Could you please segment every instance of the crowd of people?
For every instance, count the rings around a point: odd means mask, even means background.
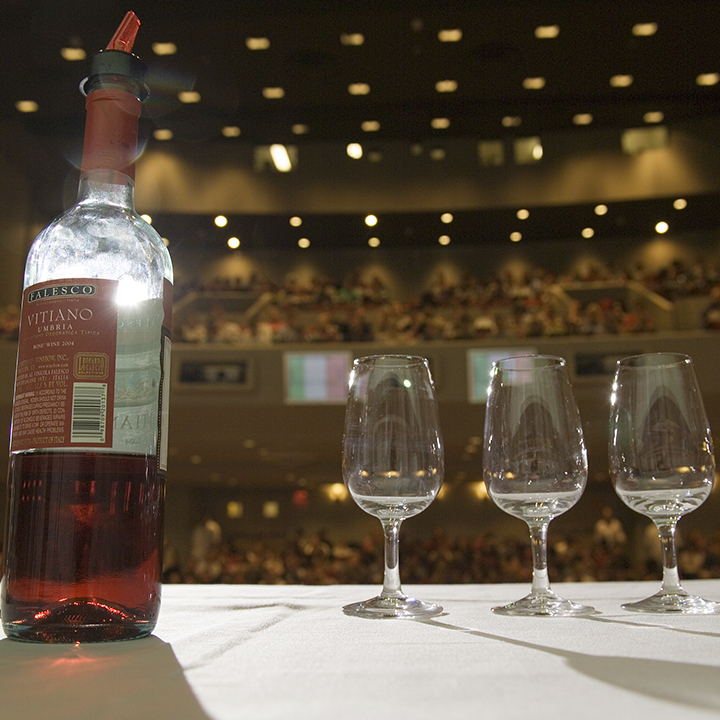
[[[325,532],[306,534],[299,532],[289,540],[238,539],[222,541],[217,523],[209,530],[214,542],[202,542],[203,552],[193,551],[189,560],[183,564],[172,548],[166,549],[165,581],[172,583],[328,584],[382,584],[384,571],[383,542],[380,534],[367,536],[354,542],[333,542]],[[401,538],[400,561],[403,583],[474,583],[531,582],[532,563],[529,539],[506,539],[489,532],[476,537],[459,536],[452,538],[439,529],[426,539]],[[580,581],[660,580],[662,572],[662,561],[657,531],[651,523],[639,542],[630,542],[616,518],[605,514],[590,536],[563,537],[551,532],[548,561],[551,582]],[[694,530],[679,543],[678,562],[683,579],[720,577],[720,530],[709,537]]]
[[[676,262],[662,272],[645,275],[639,267],[625,273],[593,267],[583,274],[568,274],[558,277],[538,268],[519,278],[510,273],[481,282],[470,274],[452,283],[440,273],[418,297],[397,299],[377,275],[366,281],[356,277],[343,283],[321,276],[304,285],[291,277],[280,287],[255,279],[246,284],[234,279],[216,280],[205,289],[254,292],[260,300],[252,314],[232,316],[220,302],[206,315],[194,313],[185,318],[180,328],[181,341],[239,343],[250,340],[264,342],[358,342],[371,341],[405,343],[460,339],[545,337],[652,332],[657,324],[645,303],[629,300],[630,294],[608,290],[606,296],[584,302],[569,291],[560,296],[556,291],[557,286],[572,287],[575,291],[592,282],[604,282],[619,287],[632,280],[667,298],[674,299],[689,295],[713,296],[701,323],[708,328],[715,328],[715,317],[711,310],[715,301],[720,301],[720,275],[711,270]]]

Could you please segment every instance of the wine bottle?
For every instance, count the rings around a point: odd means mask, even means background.
[[[161,237],[134,209],[134,163],[137,150],[138,121],[147,91],[144,83],[145,65],[131,52],[140,22],[133,12],[127,14],[107,48],[90,57],[88,76],[80,86],[86,97],[86,127],[77,203],[42,230],[30,248],[25,269],[10,448],[4,575],[0,594],[2,627],[10,639],[42,642],[90,642],[140,637],[153,632],[160,606],[167,435],[172,263]]]

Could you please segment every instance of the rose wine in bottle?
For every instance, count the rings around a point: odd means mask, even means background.
[[[90,72],[81,87],[86,97],[86,129],[77,203],[42,231],[31,246],[25,270],[12,422],[1,614],[3,629],[10,639],[44,642],[85,642],[126,639],[148,635],[155,626],[160,606],[163,514],[167,455],[167,380],[169,375],[172,266],[168,252],[157,232],[134,211],[134,164],[141,104],[147,94],[143,80],[146,67],[131,52],[140,21],[128,12],[107,48],[90,58]]]

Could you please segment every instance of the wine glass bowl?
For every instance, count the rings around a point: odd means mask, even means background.
[[[493,609],[497,614],[539,616],[562,616],[587,615],[595,612],[593,608],[561,598],[551,590],[547,569],[547,531],[550,521],[575,505],[583,493],[587,479],[587,458],[579,416],[564,359],[547,356],[518,356],[497,361],[493,364],[486,408],[483,473],[489,496],[505,512],[526,522],[530,530],[533,565],[532,593],[518,601]]]
[[[650,518],[657,527],[663,554],[663,578],[660,591],[649,598],[621,606],[628,611],[664,613],[708,614],[720,612],[720,604],[691,595],[681,586],[677,564],[675,532],[678,519],[701,505],[711,493],[715,471],[712,438],[691,358],[685,355],[672,353],[654,353],[629,357],[618,361],[612,389],[609,448],[609,467],[611,480],[618,496],[631,509]]]
[[[385,565],[383,590],[379,596],[343,607],[345,614],[376,618],[418,618],[431,617],[443,611],[440,606],[411,598],[402,592],[399,573],[398,542],[400,525],[406,519],[423,511],[432,503],[442,483],[444,471],[443,444],[439,426],[437,403],[427,360],[420,357],[397,355],[376,355],[354,360],[350,381],[343,442],[343,478],[351,496],[361,509],[379,519],[383,525]]]

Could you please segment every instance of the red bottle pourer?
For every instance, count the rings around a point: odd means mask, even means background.
[[[140,26],[140,22],[134,11],[128,11],[124,18],[117,29],[106,48],[109,50],[118,50],[131,53]]]

